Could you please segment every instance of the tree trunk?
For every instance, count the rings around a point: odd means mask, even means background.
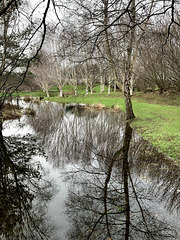
[[[129,120],[135,118],[135,116],[133,112],[132,104],[131,99],[130,90],[128,81],[128,77],[126,81],[125,79],[124,94],[125,98],[126,112],[126,119]]]
[[[50,91],[46,90],[46,94],[49,99],[49,92]]]
[[[102,92],[104,92],[105,86],[104,81],[102,84],[102,90],[101,88]]]
[[[130,83],[130,93],[131,97],[133,94],[133,90],[134,80],[133,76],[131,76]],[[134,75],[134,74],[133,73],[133,75]]]
[[[102,82],[102,77],[101,75],[100,84],[100,94],[102,94],[102,84],[103,80]]]
[[[116,92],[116,84],[117,84],[115,79],[114,82],[114,92]]]
[[[109,79],[108,86],[108,95],[110,95],[111,87],[111,81]]]
[[[135,115],[134,115],[132,106],[130,90],[130,84],[132,75],[131,66],[132,62],[132,58],[133,46],[135,38],[135,29],[133,26],[135,23],[135,0],[132,0],[131,7],[131,21],[132,21],[130,25],[131,29],[130,33],[130,37],[127,49],[127,56],[125,74],[124,89],[124,93],[126,108],[126,116],[127,120],[135,118]]]
[[[77,87],[75,87],[74,89],[75,97],[77,94]]]
[[[63,93],[62,88],[59,88],[59,97],[63,97]]]
[[[104,93],[104,81],[102,76],[101,75],[100,86],[100,93],[101,95],[103,91]]]
[[[124,86],[125,82],[125,77],[124,75],[122,81],[122,85],[121,89],[123,94],[124,94],[124,88],[125,90]]]
[[[2,128],[3,120],[2,107],[4,105],[0,104],[0,135],[1,137],[3,126]]]
[[[130,86],[130,96],[134,95],[133,94],[133,86]]]
[[[88,85],[86,84],[85,96],[86,95],[88,95]]]

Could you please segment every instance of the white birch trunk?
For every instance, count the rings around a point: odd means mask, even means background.
[[[130,87],[130,94],[132,97],[133,93],[133,83],[131,78]]]
[[[59,90],[59,97],[63,97],[63,92],[61,87]]]
[[[86,86],[85,95],[88,95],[88,86],[86,81]]]
[[[122,88],[122,93],[124,93],[124,88],[125,76],[123,76],[122,79],[122,85],[121,90]]]
[[[111,81],[109,79],[108,86],[108,95],[110,95],[111,89]]]
[[[127,120],[135,118],[135,114],[134,116],[132,105],[130,91],[130,83],[132,75],[132,70],[131,68],[132,64],[133,46],[135,39],[135,28],[132,28],[130,32],[129,43],[128,41],[127,52],[126,67],[125,71],[124,88],[124,95],[125,99],[126,111]],[[131,5],[131,18],[132,16],[131,22],[132,20],[131,25],[132,27],[135,23],[135,0],[132,0]]]
[[[91,95],[93,92],[93,88],[91,86],[90,91],[91,89]]]
[[[77,87],[75,87],[74,89],[75,97],[77,94]]]
[[[102,78],[101,76],[100,83],[100,94],[102,94]]]
[[[114,92],[116,92],[116,80],[114,80]]]
[[[46,94],[49,99],[49,92],[50,91],[46,90]]]
[[[105,89],[105,85],[103,81],[102,86],[102,91],[103,93]]]
[[[104,87],[105,89],[104,85],[104,82],[101,76],[100,85],[100,93],[101,95],[103,91],[104,93]]]

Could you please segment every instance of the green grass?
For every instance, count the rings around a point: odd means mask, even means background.
[[[46,93],[42,92],[44,91],[39,90],[38,91],[30,92],[23,92],[19,93],[19,96],[22,97],[28,96],[33,97],[46,97]],[[58,93],[55,93],[55,97],[57,94]],[[14,96],[17,96],[15,93]]]
[[[180,106],[164,105],[157,104],[141,103],[134,101],[133,106],[136,117],[136,119],[132,122],[132,126],[137,129],[137,130],[144,138],[148,140],[161,151],[173,159],[180,164]]]
[[[67,103],[77,103],[94,104],[101,103],[109,107],[111,107],[114,105],[120,105],[120,108],[123,110],[125,110],[124,100],[123,97],[120,97],[120,94],[114,93],[110,96],[107,95],[107,93],[103,93],[101,96],[99,93],[94,93],[91,95],[92,94],[88,94],[86,97],[85,94],[76,95],[78,96],[71,95],[67,97],[62,98],[56,97],[51,97],[47,99],[49,101]]]
[[[152,94],[153,93],[144,94],[136,92],[132,99],[134,112],[136,117],[131,123],[132,127],[136,129],[144,138],[148,140],[161,151],[165,154],[172,158],[178,164],[180,164],[180,93],[176,93],[168,96],[164,95]],[[63,90],[64,90],[65,97],[61,98],[57,97],[58,95],[57,88],[52,88],[50,92],[50,98],[45,98],[45,100],[54,102],[67,103],[76,103],[95,104],[100,103],[107,106],[107,107],[111,107],[115,105],[120,106],[121,111],[125,111],[125,105],[123,96],[121,92],[114,92],[112,91],[110,96],[107,95],[107,87],[104,92],[100,95],[99,90],[99,86],[96,86],[92,95],[90,93],[85,97],[85,87],[81,84],[78,88],[78,96],[73,95],[73,88],[70,86],[65,86]],[[46,96],[42,91],[37,91],[39,92],[23,93],[19,94],[22,96],[29,95],[34,97],[41,96]]]

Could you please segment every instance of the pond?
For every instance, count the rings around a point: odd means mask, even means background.
[[[0,202],[0,240],[17,240],[21,239],[76,240],[96,239],[100,240],[143,239],[180,239],[180,168],[167,158],[149,143],[143,139],[126,123],[124,114],[120,112],[99,111],[88,109],[84,105],[66,104],[61,104],[46,102],[40,104],[26,103],[22,101],[20,105],[33,108],[36,113],[34,117],[23,116],[20,120],[11,120],[3,122],[3,131],[0,137],[0,150],[1,158],[0,167],[1,171],[0,176],[1,185]]]

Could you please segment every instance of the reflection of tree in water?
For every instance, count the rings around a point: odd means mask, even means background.
[[[160,200],[169,207],[173,207],[177,209],[180,205],[179,197],[180,181],[179,168],[175,166],[147,142],[138,136],[123,120],[123,115],[105,112],[77,111],[76,107],[64,108],[56,104],[45,104],[39,107],[35,119],[31,120],[31,124],[38,134],[42,136],[43,143],[55,165],[60,166],[67,163],[74,164],[79,167],[70,174],[76,184],[72,187],[68,204],[68,213],[75,227],[72,231],[70,239],[105,239],[105,237],[116,239],[174,239],[175,232],[170,230],[167,223],[163,223],[162,216],[159,215],[158,210]],[[155,207],[153,202],[156,202]]]
[[[85,162],[84,167],[71,172],[68,176],[74,178],[74,183],[79,185],[82,187],[73,186],[69,194],[69,199],[67,202],[67,213],[74,226],[69,233],[69,239],[141,239],[176,239],[176,234],[172,227],[160,220],[157,217],[148,205],[148,203],[152,200],[143,186],[137,186],[134,182],[131,175],[131,170],[129,165],[128,156],[132,134],[132,130],[127,123],[125,130],[122,147],[112,155],[110,159],[108,151],[107,155],[103,149],[103,155],[100,151],[98,155],[105,163],[102,165],[95,161],[88,162],[88,166]]]
[[[52,105],[47,103],[47,104],[40,105],[38,109],[36,109],[36,117],[33,119],[29,119],[30,124],[41,137],[43,141],[43,145],[47,151],[50,158],[54,159],[54,163],[57,166],[61,165],[64,161],[65,163],[74,161],[78,161],[83,158],[88,158],[89,151],[83,146],[89,146],[89,144],[96,145],[104,145],[104,143],[108,145],[109,138],[113,138],[112,131],[115,133],[114,140],[115,147],[117,148],[119,140],[116,144],[116,139],[122,137],[121,129],[123,115],[111,113],[108,113],[103,111],[99,113],[91,111],[84,111],[83,107],[70,106],[62,107],[61,105],[55,104]],[[118,133],[117,130],[117,126],[121,126],[118,129]],[[109,132],[111,135],[110,137]]]
[[[102,166],[103,162],[103,156],[109,157],[113,156],[116,151],[121,148],[123,143],[124,115],[103,111],[99,112],[84,111],[82,107],[67,105],[64,106],[50,103],[45,103],[36,107],[36,116],[34,119],[30,118],[29,121],[36,131],[43,138],[43,145],[47,151],[49,157],[53,159],[53,163],[57,166],[68,163],[84,161],[86,162],[95,157]],[[180,203],[179,199],[180,195],[180,172],[179,167],[174,165],[173,161],[167,159],[146,141],[141,138],[133,131],[129,152],[129,163],[131,167],[131,173],[139,176],[144,175],[153,182],[154,192],[161,193],[158,198],[165,198],[168,205],[172,208],[173,206],[180,207]],[[88,151],[88,148],[92,149],[94,145],[93,151]],[[98,155],[100,151],[102,155]]]
[[[168,210],[172,211],[174,208],[178,212],[180,209],[180,167],[175,164],[173,160],[166,157],[161,153],[158,152],[156,148],[149,144],[150,143],[137,136],[132,138],[129,160],[134,173],[139,176],[145,176],[147,182],[152,182],[150,192],[154,194],[159,201],[165,199],[165,203]]]
[[[16,137],[3,137],[1,131],[0,136],[0,224],[0,238],[8,240],[31,239],[31,240],[46,239],[50,239],[52,227],[48,225],[48,219],[45,219],[45,211],[47,203],[51,199],[53,192],[53,187],[51,183],[42,179],[41,172],[41,165],[31,159],[34,154],[40,154],[40,150],[37,146],[37,143],[29,136],[23,138],[23,139]]]

